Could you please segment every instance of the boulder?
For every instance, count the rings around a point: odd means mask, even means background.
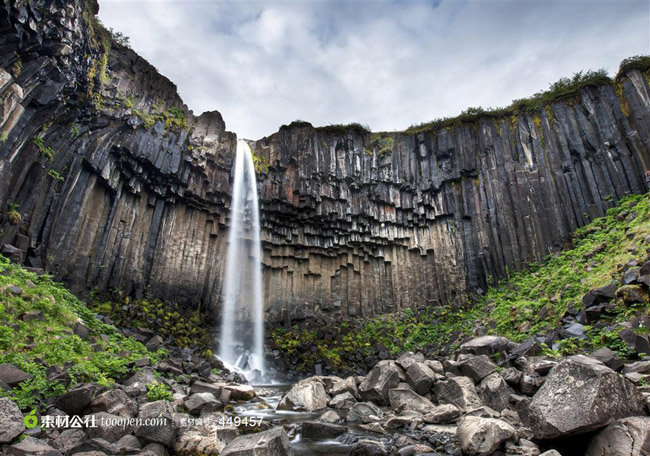
[[[167,447],[172,447],[178,431],[178,425],[172,418],[170,405],[166,401],[162,400],[144,404],[140,409],[138,417],[145,420],[149,418],[155,418],[158,423],[147,425],[143,425],[139,426],[135,433],[137,437],[149,443],[157,443]]]
[[[407,370],[409,366],[415,363],[423,363],[425,360],[424,354],[420,353],[406,352],[399,357],[396,362],[401,367],[405,370]]]
[[[293,456],[294,452],[290,443],[289,438],[284,430],[280,426],[263,432],[238,437],[227,445],[221,453],[221,456]]]
[[[88,438],[84,431],[80,429],[64,429],[53,442],[52,445],[54,447],[62,453],[66,454],[72,449],[77,447],[84,442],[88,440]]]
[[[494,336],[480,336],[482,337],[475,338],[462,344],[459,349],[459,353],[468,353],[476,355],[489,355],[504,352],[508,349],[510,342],[507,338]]]
[[[94,413],[99,412],[103,412],[128,418],[133,417],[137,414],[137,405],[122,389],[114,388],[99,395],[92,400],[90,404],[91,411]]]
[[[616,289],[617,289],[616,285],[613,283],[606,286],[590,291],[583,296],[582,300],[582,304],[587,308],[593,306],[603,303],[607,302],[615,298]]]
[[[435,374],[425,363],[415,362],[410,364],[405,373],[407,382],[415,392],[421,395],[429,393],[435,381]]]
[[[400,375],[399,368],[393,363],[385,363],[381,364],[377,364],[370,372],[359,386],[359,391],[361,398],[365,401],[371,401],[380,405],[387,405],[389,401],[388,393],[390,389],[397,387],[400,381]]]
[[[44,441],[30,436],[28,436],[18,443],[8,447],[5,454],[9,456],[62,456],[60,452],[49,445]]]
[[[23,420],[23,416],[19,408],[14,402],[7,398],[0,398],[0,444],[10,442],[24,432],[25,428]]]
[[[500,412],[509,407],[509,399],[513,391],[508,385],[501,375],[495,372],[489,375],[482,380],[478,387],[478,394],[484,404],[491,408]]]
[[[132,426],[128,425],[129,424],[123,426],[121,422],[124,420],[122,417],[105,412],[99,412],[92,415],[94,418],[95,426],[91,426],[87,428],[87,434],[90,439],[102,439],[111,443],[117,442],[123,435],[132,433]]]
[[[627,305],[642,303],[646,304],[650,303],[650,294],[640,285],[625,285],[616,290],[616,297],[622,300]]]
[[[470,456],[488,456],[493,454],[501,445],[505,441],[514,437],[516,433],[514,428],[507,422],[498,419],[467,416],[460,421],[457,432],[457,437],[463,454]]]
[[[320,382],[307,379],[299,382],[291,387],[289,392],[285,395],[277,406],[277,410],[293,410],[316,411],[326,408],[328,403],[328,396],[322,383]]]
[[[19,385],[22,381],[32,378],[32,375],[25,372],[14,365],[10,363],[0,364],[0,381],[6,384],[10,387],[15,387]]]
[[[215,423],[205,420],[197,425],[180,428],[173,445],[173,449],[176,454],[219,455],[229,442],[233,441],[239,433],[236,427],[225,427],[219,426]]]
[[[318,420],[327,423],[337,423],[343,421],[341,417],[336,411],[332,410],[328,410],[319,417]]]
[[[131,435],[124,435],[114,444],[114,448],[121,454],[130,454],[139,451],[142,447],[139,441],[135,436]]]
[[[251,399],[256,396],[256,391],[252,386],[248,385],[232,384],[227,385],[223,385],[222,388],[223,391],[229,391],[231,400],[240,401],[246,401]]]
[[[484,378],[497,370],[497,366],[489,359],[487,355],[482,355],[478,356],[473,356],[466,359],[459,363],[458,367],[462,375],[469,377],[476,383],[480,382]]]
[[[329,403],[329,406],[336,409],[348,410],[358,401],[353,397],[351,393],[346,391],[345,393],[336,395]]]
[[[612,423],[597,433],[591,441],[584,456],[646,456],[650,454],[650,417],[631,417],[619,420]]]
[[[525,424],[530,427],[535,437],[541,439],[549,439],[592,431],[605,426],[620,418],[645,414],[646,408],[643,397],[632,382],[620,376],[614,371],[593,358],[577,355],[566,359],[553,369],[540,389],[529,404],[527,413],[522,416]]]
[[[434,411],[435,407],[433,403],[426,398],[419,395],[410,389],[406,388],[397,388],[389,390],[389,398],[391,409],[398,413],[406,411],[414,411],[422,414],[426,414]]]
[[[389,453],[384,444],[378,441],[367,439],[362,439],[357,442],[352,448],[349,456],[388,456]]]
[[[420,444],[413,444],[400,448],[396,455],[401,456],[417,456],[423,454],[434,454],[434,449],[426,445]]]
[[[194,415],[198,415],[204,407],[209,405],[216,406],[221,405],[219,401],[215,398],[213,394],[208,392],[198,393],[193,394],[184,400],[184,407],[189,413]]]
[[[345,379],[342,379],[334,382],[329,392],[334,396],[348,392],[355,398],[359,398],[359,394],[356,382],[354,377],[350,376]]]
[[[212,393],[216,398],[220,397],[221,391],[222,389],[220,385],[212,383],[208,383],[196,380],[192,385],[190,389],[190,394],[203,393]]]
[[[382,417],[382,412],[380,408],[371,402],[361,402],[354,405],[348,412],[346,420],[349,422],[361,422],[368,423],[373,421],[372,417]]]
[[[306,421],[302,423],[302,438],[323,439],[331,439],[345,433],[348,429],[344,426],[320,421]]]
[[[84,384],[70,390],[58,398],[56,402],[56,407],[71,415],[82,415],[84,411],[92,402],[95,389],[95,385],[91,384]]]
[[[469,377],[454,377],[450,378],[446,381],[438,381],[434,386],[434,391],[437,401],[441,404],[445,403],[454,405],[464,412],[472,408],[480,407],[482,403],[477,393],[473,382]]]
[[[441,362],[437,360],[426,360],[425,363],[433,372],[440,375],[444,375],[444,368]]]
[[[612,350],[606,347],[604,347],[591,353],[590,356],[598,360],[603,363],[607,366],[616,371],[620,369],[623,365],[621,358]]]
[[[459,408],[451,404],[444,404],[437,406],[436,405],[434,409],[423,416],[423,422],[430,424],[439,424],[448,423],[456,420],[460,417],[461,413]]]

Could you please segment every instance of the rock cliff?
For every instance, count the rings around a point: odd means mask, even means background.
[[[259,164],[264,253],[264,280],[269,321],[286,321],[327,313],[361,317],[403,308],[453,304],[486,287],[488,283],[547,255],[569,241],[569,232],[600,215],[624,194],[645,192],[644,170],[650,169],[650,89],[646,74],[632,70],[620,83],[587,88],[536,113],[489,118],[420,133],[371,134],[355,129],[319,129],[296,123],[251,144]],[[194,306],[199,302],[218,309],[224,263],[236,135],[227,131],[218,111],[195,116],[178,97],[175,86],[133,51],[119,44],[94,18],[97,8],[95,1],[4,1],[0,13],[0,181],[1,243],[6,254],[33,267],[42,267],[80,293],[116,289],[135,296],[146,293]]]

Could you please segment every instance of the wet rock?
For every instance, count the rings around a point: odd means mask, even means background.
[[[531,428],[536,438],[546,439],[582,433],[603,427],[617,419],[646,413],[645,404],[641,395],[633,384],[597,360],[581,355],[577,355],[566,359],[553,369],[540,389],[530,403],[526,417],[522,416],[523,422]],[[574,405],[581,404],[580,408]]]
[[[10,442],[25,431],[25,427],[23,421],[23,416],[19,408],[14,402],[7,398],[0,398],[0,444]]]
[[[328,411],[324,413],[319,417],[319,421],[321,421],[327,423],[337,423],[343,421],[343,418],[337,413],[333,410],[328,410]]]
[[[383,435],[387,435],[387,431],[378,423],[369,423],[367,424],[363,424],[358,426],[360,429],[377,434]]]
[[[478,356],[474,356],[460,362],[458,366],[462,375],[469,377],[476,383],[480,382],[484,378],[497,370],[497,366],[485,355]]]
[[[423,416],[423,422],[430,424],[442,424],[452,422],[457,420],[461,416],[461,412],[459,408],[451,404],[442,404],[436,407]]]
[[[488,336],[483,336],[471,340],[462,344],[459,350],[460,353],[470,353],[476,355],[489,355],[506,351],[510,344],[510,342],[506,337]]]
[[[278,410],[297,410],[316,411],[326,408],[328,403],[328,396],[322,383],[317,381],[306,379],[294,385],[286,395],[281,400],[277,407]]]
[[[424,454],[434,453],[434,449],[427,445],[419,444],[415,444],[413,445],[409,445],[405,447],[399,449],[398,453],[397,451],[398,456],[416,456]]]
[[[387,363],[380,365],[376,365],[369,373],[359,386],[359,391],[361,398],[365,401],[371,401],[380,405],[387,405],[389,401],[388,393],[390,389],[397,387],[400,381],[400,373],[397,366],[391,363]]]
[[[222,391],[230,391],[230,400],[241,401],[245,401],[250,400],[256,396],[255,390],[252,386],[248,385],[234,385],[231,384],[222,386]]]
[[[500,447],[502,443],[516,435],[515,429],[508,423],[504,421],[496,419],[467,416],[460,421],[457,432],[457,436],[462,452],[469,456],[489,456]]]
[[[347,427],[343,426],[319,421],[306,421],[302,423],[302,438],[325,439],[331,439],[343,434],[347,431]]]
[[[10,387],[15,387],[19,385],[22,381],[32,378],[32,376],[10,363],[6,363],[4,364],[0,364],[0,381],[6,384]]]
[[[505,442],[505,452],[507,456],[538,456],[540,453],[539,447],[532,442],[526,439],[521,438],[517,444],[510,440]]]
[[[584,456],[645,456],[650,454],[650,417],[629,417],[613,422],[596,434],[591,441],[587,450]]]
[[[467,377],[453,377],[445,381],[437,381],[434,386],[434,391],[437,401],[441,404],[451,404],[456,406],[462,411],[481,406],[482,403],[476,391],[473,381]]]
[[[435,407],[433,403],[426,398],[419,395],[410,389],[404,388],[397,388],[389,390],[389,400],[391,409],[399,413],[406,411],[414,411],[422,414],[426,414],[434,411]]]
[[[248,435],[240,436],[228,444],[221,453],[221,456],[293,456],[294,452],[292,448],[288,437],[285,431],[281,427],[277,427],[270,430]]]
[[[350,453],[350,456],[388,456],[388,451],[384,444],[380,442],[366,439],[362,439],[357,442],[353,447]]]
[[[419,394],[422,395],[429,393],[435,381],[435,373],[424,363],[418,362],[414,362],[410,364],[405,373],[407,382],[414,391]]]

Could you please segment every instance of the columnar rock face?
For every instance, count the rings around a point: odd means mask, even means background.
[[[252,144],[259,161],[266,164],[260,175],[267,319],[282,322],[323,314],[365,316],[404,308],[455,304],[467,295],[564,245],[571,231],[602,214],[622,196],[647,190],[642,173],[650,167],[650,91],[645,74],[632,70],[620,84],[586,88],[575,97],[551,104],[536,114],[481,120],[425,133],[372,135],[355,130],[319,129],[297,124]],[[216,111],[194,116],[178,97],[175,86],[133,51],[114,42],[92,19],[98,5],[88,0],[12,2],[4,0],[0,22],[0,242],[14,258],[45,269],[80,293],[116,288],[136,296],[147,292],[166,299],[219,308],[236,138]]]

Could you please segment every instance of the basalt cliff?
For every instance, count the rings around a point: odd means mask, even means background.
[[[374,134],[355,128],[317,128],[297,122],[250,144],[259,165],[265,294],[268,321],[285,323],[315,315],[367,316],[410,307],[453,305],[487,288],[488,284],[545,257],[570,241],[570,232],[599,216],[623,196],[649,190],[643,173],[650,168],[650,84],[647,74],[633,69],[616,83],[590,86],[532,113],[477,117],[474,121],[416,132]],[[219,308],[226,248],[233,162],[237,139],[216,111],[195,116],[178,97],[175,86],[132,50],[116,41],[95,19],[95,1],[3,1],[0,16],[0,240],[3,254],[32,267],[44,269],[80,294],[117,289],[127,296],[149,294],[189,305]]]

